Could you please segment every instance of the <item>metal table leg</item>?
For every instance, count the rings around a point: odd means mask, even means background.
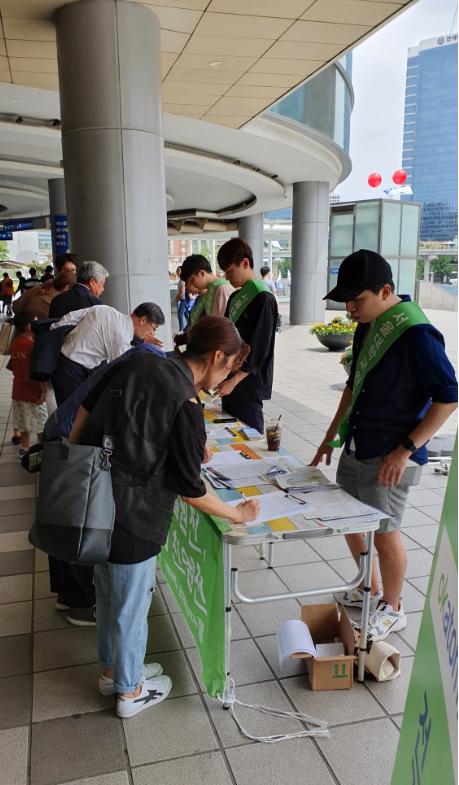
[[[365,557],[365,572],[363,594],[364,592],[361,619],[361,624],[360,639],[358,659],[358,673],[357,678],[358,682],[364,682],[364,658],[367,646],[368,628],[371,594],[372,563],[374,540],[374,532],[372,531],[367,533],[367,549],[365,553],[360,555]]]
[[[225,613],[225,664],[226,680],[225,689],[223,697],[223,707],[226,711],[230,708],[229,695],[229,680],[231,669],[231,621],[232,599],[232,593],[231,550],[231,545],[224,541],[223,546],[224,572],[224,591]]]

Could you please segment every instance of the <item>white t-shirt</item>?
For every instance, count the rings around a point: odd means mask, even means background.
[[[92,370],[104,361],[110,362],[120,356],[131,347],[131,342],[134,335],[134,326],[130,316],[121,313],[111,306],[105,305],[97,305],[92,307],[71,312],[60,319],[51,327],[59,327],[71,324],[76,324],[75,328],[65,337],[61,352],[67,358]]]

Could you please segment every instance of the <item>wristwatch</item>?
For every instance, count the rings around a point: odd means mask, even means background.
[[[402,441],[401,445],[412,454],[414,454],[418,449],[417,447],[412,440],[408,437]]]

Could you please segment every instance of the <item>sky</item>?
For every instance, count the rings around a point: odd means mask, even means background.
[[[406,60],[408,47],[416,46],[420,41],[449,33],[457,5],[456,0],[421,0],[405,11],[353,50],[353,74],[352,79],[355,95],[355,103],[351,118],[350,155],[353,166],[350,176],[333,192],[340,195],[342,201],[371,198],[375,196],[384,196],[382,188],[392,185],[392,173],[401,166],[402,154]],[[376,189],[370,188],[367,183],[368,174],[376,170],[384,177],[381,187]],[[456,23],[454,32],[458,32]]]

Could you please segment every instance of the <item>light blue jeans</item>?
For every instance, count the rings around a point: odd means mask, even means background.
[[[148,613],[151,603],[156,581],[156,556],[137,564],[116,564],[108,563],[95,566],[96,609],[97,623],[98,655],[101,668],[113,668],[114,692],[119,693],[134,692],[143,680],[143,669],[148,633]]]

